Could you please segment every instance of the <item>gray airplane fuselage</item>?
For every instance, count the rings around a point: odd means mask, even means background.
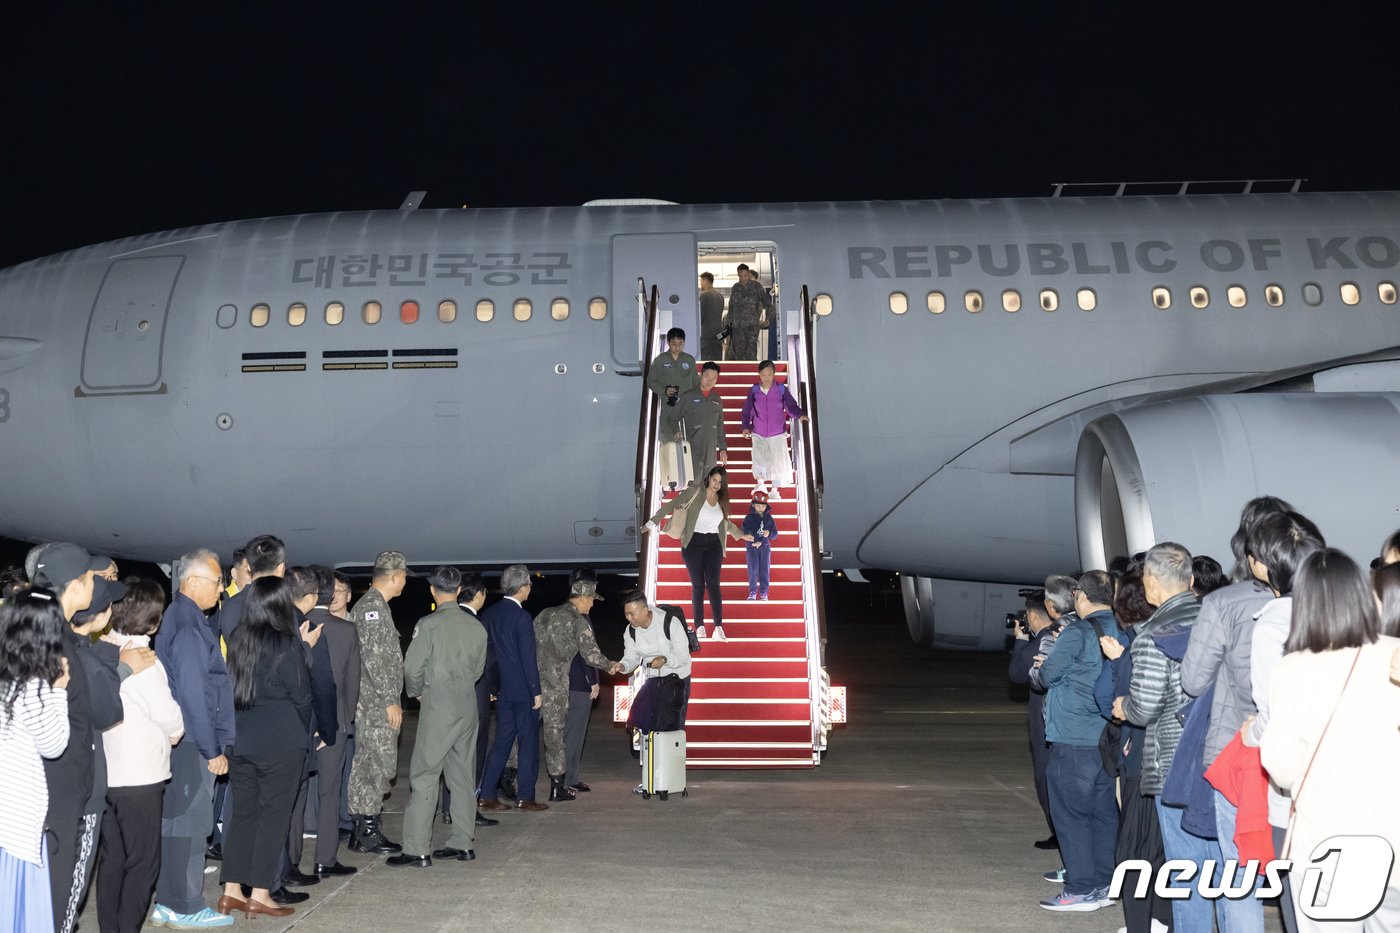
[[[715,244],[763,245],[776,253],[781,310],[791,320],[802,285],[831,304],[813,328],[825,488],[823,522],[829,567],[873,566],[944,578],[1014,582],[1077,566],[1074,463],[1081,421],[1098,411],[1225,386],[1229,392],[1400,345],[1400,308],[1380,296],[1400,271],[1400,195],[1392,193],[359,212],[270,218],[187,228],[91,246],[10,267],[0,281],[0,534],[32,540],[71,540],[124,557],[163,562],[198,544],[227,552],[259,532],[281,534],[297,562],[366,563],[382,548],[402,549],[415,562],[625,565],[634,559],[634,478],[640,393],[636,279],[657,284],[671,319],[693,322],[696,249]],[[343,322],[327,324],[327,303],[343,305]],[[365,323],[368,301],[380,303],[382,320]],[[266,326],[252,326],[255,305],[267,305]],[[455,320],[438,320],[442,301],[454,302]],[[1208,305],[1193,308],[1191,289],[1205,288]],[[304,324],[288,323],[294,304],[304,304]],[[607,302],[601,321],[588,313],[595,298]],[[1154,304],[1154,289],[1169,290],[1170,307]],[[520,299],[531,302],[527,321],[513,313]],[[476,316],[483,300],[493,302],[489,322]]]

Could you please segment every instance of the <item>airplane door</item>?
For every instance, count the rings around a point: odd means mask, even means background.
[[[654,285],[658,288],[658,316],[663,322],[669,318],[671,326],[678,326],[686,330],[688,348],[693,352],[698,348],[697,271],[697,253],[695,236],[689,233],[618,235],[612,238],[612,280],[614,312],[611,316],[612,354],[615,363],[630,369],[659,351],[642,347],[642,315],[637,311],[638,278],[643,278],[648,288]]]
[[[163,336],[174,288],[185,258],[181,256],[156,256],[114,260],[110,265],[94,303],[84,343],[81,372],[82,390],[99,394],[120,394],[161,391]]]

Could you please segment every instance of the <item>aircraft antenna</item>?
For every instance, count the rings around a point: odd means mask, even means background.
[[[411,191],[407,196],[400,206],[401,211],[417,210],[426,196],[427,191]]]

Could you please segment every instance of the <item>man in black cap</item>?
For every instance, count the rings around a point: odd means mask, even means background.
[[[105,611],[126,592],[124,586],[94,576],[109,565],[110,558],[95,557],[73,543],[47,545],[36,556],[33,583],[53,591],[71,627],[62,646],[69,665],[68,708],[70,739],[62,756],[44,761],[50,797],[46,821],[52,840],[49,856],[50,887],[57,933],[71,932],[87,889],[107,790],[105,754],[101,744],[101,732],[123,720],[119,668],[102,660],[91,646],[90,631],[105,625]],[[118,661],[128,675],[151,666],[155,656],[147,649],[121,653]]]

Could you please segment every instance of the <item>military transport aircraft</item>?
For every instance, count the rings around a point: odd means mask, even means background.
[[[818,401],[819,514],[811,515],[823,568],[900,570],[913,636],[950,645],[994,645],[1002,633],[992,603],[1048,572],[1098,565],[1166,538],[1221,557],[1243,501],[1262,490],[1288,498],[1322,525],[1331,542],[1365,556],[1399,523],[1395,474],[1400,462],[1400,193],[1289,193],[956,201],[681,205],[659,202],[597,202],[574,208],[422,210],[416,195],[398,209],[252,219],[165,231],[72,250],[0,270],[0,534],[31,540],[71,540],[114,555],[165,563],[197,543],[229,550],[254,534],[276,529],[300,560],[362,565],[390,545],[421,563],[635,566],[641,494],[639,407],[651,333],[678,323],[698,351],[696,274],[709,268],[722,283],[746,260],[778,298],[779,351]]]

